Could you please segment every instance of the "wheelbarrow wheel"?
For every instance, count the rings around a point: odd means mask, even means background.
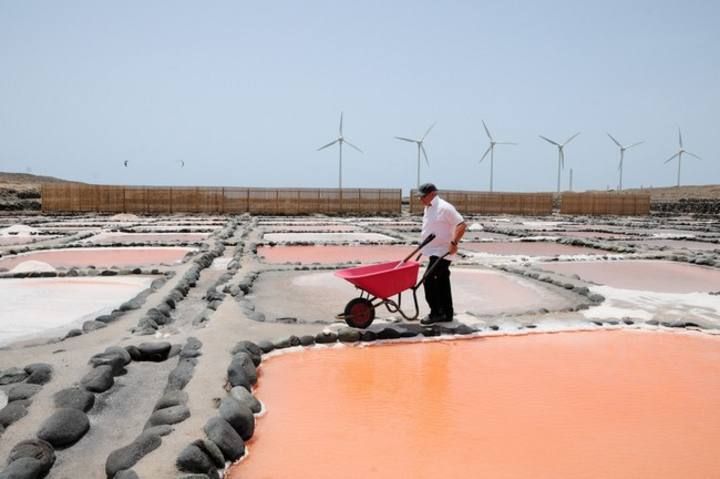
[[[360,297],[358,297],[351,300],[346,306],[344,312],[344,320],[349,326],[363,329],[368,327],[373,322],[375,315],[375,309],[370,300]]]

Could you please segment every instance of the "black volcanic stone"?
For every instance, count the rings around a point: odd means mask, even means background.
[[[117,346],[111,346],[106,349],[104,353],[111,354],[116,354],[123,358],[124,364],[125,365],[129,364],[132,360],[130,353],[124,348]]]
[[[46,466],[43,462],[32,457],[22,457],[8,464],[8,465],[4,470],[0,471],[0,479],[38,479],[44,477],[46,473],[45,468]]]
[[[124,367],[126,363],[124,357],[117,353],[111,353],[105,352],[94,355],[90,359],[88,363],[94,367],[103,366],[110,366],[113,372],[113,376],[123,375],[126,371]]]
[[[386,327],[381,330],[377,333],[377,338],[382,340],[385,339],[397,339],[401,337],[400,332],[393,328]]]
[[[377,339],[377,335],[374,331],[368,330],[362,330],[360,334],[360,341],[367,342],[375,341]]]
[[[299,337],[302,346],[310,346],[314,344],[315,342],[315,337],[311,335],[304,335]]]
[[[94,368],[82,378],[80,382],[84,386],[86,390],[97,393],[103,392],[111,388],[114,383],[113,370],[112,366],[102,365]]]
[[[196,338],[190,337],[182,348],[180,352],[180,357],[187,358],[196,357],[201,355],[202,342]]]
[[[168,342],[153,342],[151,343],[142,343],[137,347],[139,348],[141,355],[140,361],[149,361],[160,362],[166,360],[171,348],[171,344]]]
[[[245,451],[244,442],[240,436],[227,421],[219,417],[212,417],[203,427],[208,439],[215,443],[222,452],[224,457],[228,461],[235,461],[244,455]]]
[[[268,353],[274,350],[274,346],[272,342],[266,340],[262,340],[257,343],[258,347],[262,350],[263,353]]]
[[[34,364],[27,365],[24,369],[29,375],[25,382],[31,384],[35,384],[42,385],[48,383],[52,378],[52,372],[53,370],[51,365],[44,363],[32,363]]]
[[[182,405],[186,404],[188,400],[188,393],[181,390],[172,390],[167,392],[159,399],[155,405],[154,410],[162,409],[174,406]]]
[[[319,333],[315,336],[315,342],[319,344],[327,344],[337,342],[338,338],[336,334],[332,332],[326,331]]]
[[[69,446],[77,442],[90,429],[90,424],[87,415],[80,410],[68,408],[59,409],[44,422],[37,434],[38,437],[46,441],[56,448]]]
[[[26,415],[27,415],[27,408],[23,401],[15,401],[7,404],[4,408],[0,409],[0,426],[6,428]]]
[[[253,361],[249,354],[245,352],[239,352],[233,356],[230,364],[227,369],[228,377],[232,384],[234,375],[239,371],[243,372],[245,376],[253,386],[257,381],[257,371]],[[234,387],[237,384],[233,384]]]
[[[352,342],[356,342],[360,340],[360,335],[361,335],[360,331],[354,328],[347,327],[343,327],[337,333],[339,341],[347,343]]]
[[[86,412],[93,408],[95,398],[94,394],[77,387],[72,387],[57,392],[54,396],[55,407],[60,408],[68,408],[77,409]]]
[[[106,461],[105,470],[107,477],[113,479],[118,472],[132,468],[136,463],[146,455],[159,447],[163,441],[158,435],[150,433],[146,431],[139,435],[133,442],[126,446],[115,450],[111,452]]]
[[[222,452],[215,443],[207,439],[199,439],[193,442],[193,444],[200,448],[210,459],[216,468],[224,469],[225,463],[224,458]]]
[[[179,423],[190,417],[191,413],[187,406],[183,404],[179,405],[173,406],[157,410],[152,413],[146,424],[145,429],[161,425],[170,425]]]
[[[248,354],[251,358],[255,366],[257,366],[261,363],[263,351],[260,346],[250,341],[245,340],[238,342],[232,349],[230,353],[234,355],[240,352],[244,352]]]
[[[178,470],[185,472],[206,473],[215,467],[212,460],[205,451],[195,444],[194,443],[187,446],[181,451],[176,460],[176,466]]]
[[[42,386],[35,384],[17,384],[9,389],[7,393],[9,403],[10,402],[25,399],[29,399],[42,389]]]
[[[243,404],[230,395],[222,399],[219,409],[219,415],[229,423],[245,442],[250,439],[254,432],[255,423],[252,410],[244,404]]]
[[[182,390],[190,381],[193,375],[195,367],[197,363],[197,359],[193,358],[181,358],[179,361],[177,366],[171,372],[168,378],[168,383],[166,387],[166,391],[177,390]]]
[[[25,370],[19,368],[13,367],[2,371],[0,374],[0,385],[4,385],[16,383],[24,381],[29,375]]]
[[[41,439],[31,439],[19,442],[12,448],[7,459],[7,463],[10,464],[21,458],[31,458],[39,461],[42,466],[41,470],[43,475],[47,473],[55,462],[55,453],[53,447],[47,442]]]

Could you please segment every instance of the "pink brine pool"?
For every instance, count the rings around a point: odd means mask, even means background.
[[[135,233],[102,233],[87,240],[87,242],[95,244],[130,243],[178,243],[201,242],[208,238],[211,233],[157,233],[153,234]]]
[[[478,252],[496,255],[546,256],[569,255],[600,255],[608,252],[607,251],[591,248],[567,245],[551,242],[480,242],[476,243],[464,242],[460,245],[460,249],[474,252]]]
[[[720,337],[633,331],[605,331],[494,337],[479,339],[308,350],[264,360],[256,393],[268,412],[258,419],[254,437],[248,442],[250,456],[230,468],[227,477],[245,479],[311,477],[321,479],[399,478],[608,479],[665,479],[718,477],[720,459]]]
[[[40,251],[1,258],[0,263],[0,268],[11,270],[16,266],[27,261],[37,261],[46,263],[56,268],[61,267],[86,267],[91,265],[104,268],[114,266],[122,267],[164,264],[168,265],[180,263],[188,252],[194,251],[192,248],[169,247],[146,248],[82,248]]]
[[[368,262],[373,262],[401,260],[415,249],[410,246],[277,246],[273,247],[259,246],[256,253],[269,263],[279,263],[292,262],[333,264],[353,261]]]
[[[584,280],[622,289],[642,290],[666,293],[712,292],[720,289],[720,271],[707,267],[667,261],[617,261],[613,262],[599,262],[545,263],[541,265],[543,269],[567,275],[577,274]]]

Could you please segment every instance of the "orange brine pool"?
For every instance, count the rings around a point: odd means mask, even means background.
[[[268,413],[259,418],[255,435],[249,443],[249,457],[229,469],[230,478],[477,478],[643,478],[716,477],[720,468],[720,338],[704,335],[631,331],[603,331],[497,337],[314,350],[275,357],[263,363],[257,393]]]

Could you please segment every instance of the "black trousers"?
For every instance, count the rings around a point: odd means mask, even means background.
[[[445,316],[451,319],[454,313],[450,281],[450,272],[449,267],[452,262],[436,256],[431,256],[429,259],[428,269],[436,263],[438,263],[429,276],[425,279],[424,286],[425,297],[431,311],[431,316]]]

